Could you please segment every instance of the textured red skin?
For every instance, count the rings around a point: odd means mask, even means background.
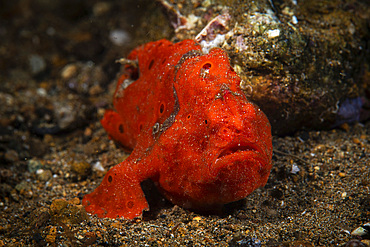
[[[190,39],[174,44],[166,40],[161,40],[138,47],[131,52],[127,59],[138,61],[139,72],[133,65],[126,65],[126,73],[119,80],[114,98],[115,111],[108,110],[101,122],[111,138],[119,142],[124,146],[134,150],[128,158],[108,171],[99,187],[82,199],[87,212],[110,218],[121,217],[129,219],[142,215],[142,211],[150,209],[139,183],[147,179],[153,180],[165,197],[175,204],[187,208],[204,210],[244,198],[258,187],[265,185],[271,169],[272,141],[270,124],[264,113],[255,105],[247,100],[239,86],[240,79],[230,66],[227,55],[222,49],[216,48],[204,55],[200,52],[200,46]],[[124,89],[122,85],[123,81],[129,81],[131,77],[137,77],[134,82]]]

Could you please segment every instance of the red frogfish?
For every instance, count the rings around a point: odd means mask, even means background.
[[[202,54],[200,46],[194,40],[185,40],[176,44],[164,39],[137,47],[129,54],[128,60],[133,62],[125,64],[125,73],[119,78],[113,101],[115,110],[107,110],[101,122],[111,138],[124,146],[133,150],[129,157],[109,170],[100,185],[91,193],[84,196],[83,201],[86,211],[101,217],[132,219],[142,215],[143,210],[150,209],[140,184],[143,180],[151,179],[155,183],[161,193],[172,203],[188,209],[205,210],[242,199],[258,188],[266,184],[272,165],[272,140],[270,123],[259,107],[248,101],[240,87],[241,80],[231,66],[226,52],[220,48],[212,48],[208,54]]]

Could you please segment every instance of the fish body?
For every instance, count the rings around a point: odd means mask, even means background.
[[[141,182],[147,179],[153,180],[165,197],[173,203],[189,209],[206,210],[231,202],[243,199],[257,188],[266,184],[272,164],[272,140],[270,123],[264,113],[254,104],[249,102],[240,88],[240,78],[231,67],[226,52],[219,48],[214,48],[207,54],[202,54],[200,46],[190,39],[175,44],[163,39],[137,47],[129,54],[128,59],[137,62],[138,66],[126,63],[124,72],[117,85],[113,102],[115,110],[107,110],[101,122],[111,138],[133,151],[127,159],[110,169],[99,186],[94,191],[83,198],[83,204],[88,212],[110,218],[123,217],[129,219],[142,215],[143,210],[150,209],[140,186]]]

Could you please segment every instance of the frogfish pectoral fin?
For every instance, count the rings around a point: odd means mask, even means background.
[[[132,219],[142,215],[143,210],[150,210],[144,194],[140,185],[140,181],[136,177],[134,172],[126,162],[122,162],[121,164],[117,165],[108,171],[102,182],[92,193],[85,195],[82,202],[87,212],[95,214],[99,217],[104,217],[113,218],[122,217],[128,219]]]

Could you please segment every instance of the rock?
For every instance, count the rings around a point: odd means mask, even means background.
[[[73,162],[71,166],[71,171],[75,173],[78,177],[78,180],[84,179],[91,174],[92,169],[90,164],[86,162]]]
[[[344,246],[345,247],[367,247],[369,246],[358,239],[351,239],[353,240],[349,240]]]
[[[47,180],[51,179],[52,175],[52,172],[50,170],[38,169],[36,172],[37,178],[41,181],[49,181]]]
[[[56,223],[60,222],[66,224],[78,224],[86,220],[88,220],[88,216],[83,206],[81,205],[76,205],[64,199],[55,199],[50,206],[49,211],[51,218],[52,222]]]
[[[370,222],[368,222],[357,228],[355,230],[351,232],[351,235],[356,236],[358,236],[364,239],[370,239]]]
[[[367,26],[367,5],[356,2],[356,6],[352,8],[340,7],[338,0],[325,4],[318,0],[309,2],[301,1],[277,1],[272,4],[268,1],[226,1],[216,0],[207,8],[173,0],[170,5],[164,1],[159,1],[165,9],[177,9],[177,19],[181,21],[181,28],[173,24],[176,33],[172,39],[180,40],[201,37],[200,43],[211,44],[224,48],[228,52],[232,66],[242,79],[241,86],[247,97],[261,107],[271,122],[274,134],[284,135],[292,133],[299,129],[306,128],[322,129],[337,126],[346,122],[355,122],[370,116],[367,104],[369,104],[368,90],[369,86],[368,73],[368,59],[369,47],[365,44],[370,32]],[[191,21],[190,15],[195,13],[201,17],[192,28],[188,27]],[[153,23],[146,23],[148,29],[159,28]],[[227,11],[229,15],[228,21],[220,21]],[[173,16],[168,14],[168,23],[172,23]],[[221,38],[221,42],[215,42]]]
[[[63,80],[67,80],[73,78],[71,77],[77,76],[78,70],[78,66],[75,64],[70,64],[66,65],[62,70],[61,73],[61,77]]]
[[[22,182],[16,185],[15,188],[15,189],[19,194],[20,195],[28,199],[32,198],[33,196],[32,186],[30,182],[24,181],[22,181]]]
[[[44,163],[39,160],[35,159],[31,159],[29,160],[28,160],[27,164],[28,168],[28,171],[32,173],[35,172],[40,169],[44,167]]]
[[[14,150],[7,150],[5,153],[4,157],[5,161],[10,162],[8,163],[13,163],[19,160],[19,158],[18,153]]]
[[[46,69],[46,64],[45,60],[42,56],[35,54],[31,54],[29,58],[29,64],[31,72],[34,75],[36,75],[42,72]]]
[[[123,46],[124,45],[131,40],[131,39],[127,31],[120,29],[115,29],[117,30],[112,30],[109,35],[109,38],[111,42],[115,45],[119,46]]]

